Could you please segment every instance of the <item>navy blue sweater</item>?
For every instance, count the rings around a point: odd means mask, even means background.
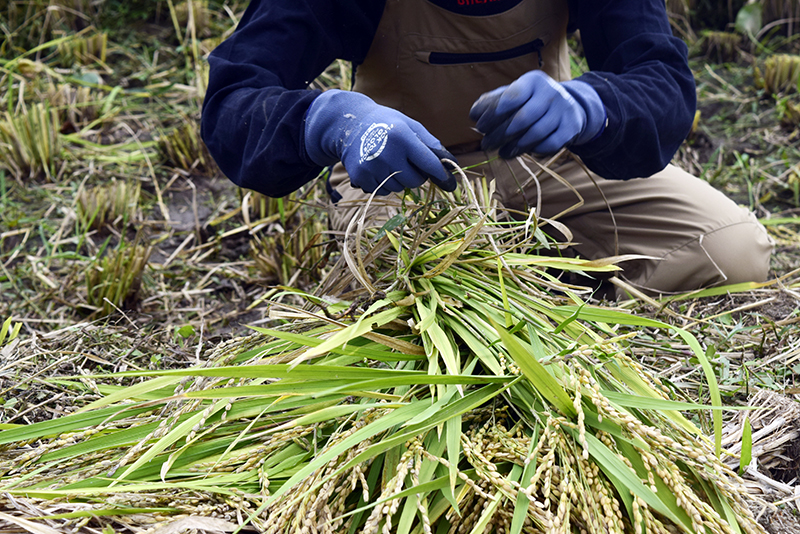
[[[308,85],[336,58],[360,64],[365,58],[385,7],[381,0],[252,0],[236,31],[209,56],[211,71],[202,117],[202,137],[222,171],[236,184],[275,197],[285,196],[317,176],[321,168],[310,161],[304,147],[304,114],[319,91],[307,90]],[[688,66],[686,45],[671,34],[663,0],[570,0],[570,27],[579,29],[589,68],[579,79],[595,87],[608,112],[608,126],[596,140],[573,149],[593,171],[610,180],[649,176],[665,167],[690,130],[696,106],[695,82]]]

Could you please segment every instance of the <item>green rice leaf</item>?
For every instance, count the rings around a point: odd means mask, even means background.
[[[500,336],[507,351],[527,379],[541,395],[551,403],[560,412],[570,417],[574,417],[576,412],[571,400],[563,388],[547,370],[529,351],[525,350],[518,340],[497,324],[493,322],[493,326]]]
[[[276,432],[306,425],[310,425],[318,422],[332,420],[344,416],[370,409],[378,408],[385,409],[394,409],[409,405],[406,403],[373,403],[367,404],[341,405],[326,407],[290,421],[273,429]]]
[[[122,388],[113,393],[107,395],[79,409],[76,413],[83,413],[91,411],[125,400],[136,399],[149,393],[179,383],[180,377],[160,377]]]
[[[348,366],[327,365],[323,364],[305,365],[294,367],[287,364],[260,364],[256,365],[247,365],[161,370],[153,370],[131,371],[104,375],[112,377],[139,376],[197,376],[227,378],[261,378],[307,380],[321,380],[340,379],[361,380],[383,378],[402,374],[410,376],[419,375],[424,375],[425,371],[408,371]]]
[[[385,235],[390,232],[405,224],[408,220],[406,216],[402,213],[398,213],[387,220],[374,237],[372,241],[378,241]]]
[[[514,512],[509,530],[509,534],[521,534],[530,501],[525,493],[518,491]],[[521,487],[526,487],[536,469],[536,459],[531,457],[538,441],[539,431],[538,427],[534,427],[528,452],[528,457],[526,460],[520,481]]]
[[[450,486],[449,487],[451,492],[454,492],[456,486],[457,478],[458,465],[461,453],[461,446],[460,442],[462,429],[462,419],[459,414],[447,420],[445,426],[445,431],[447,438],[447,449],[449,466],[448,473]]]
[[[452,252],[437,265],[422,275],[425,278],[431,278],[440,275],[452,265],[455,261],[459,259],[462,254],[473,241],[483,227],[486,221],[487,215],[485,215],[475,223],[469,230],[464,238],[456,249]]]
[[[611,391],[601,389],[601,393],[614,403],[622,407],[635,408],[646,410],[673,411],[678,410],[731,410],[735,411],[752,409],[747,407],[731,406],[710,406],[696,403],[668,400],[661,398],[646,397]],[[701,433],[693,424],[690,428],[694,429],[694,433]]]
[[[701,477],[696,477],[698,483],[702,487],[712,506],[721,516],[725,518],[732,531],[736,534],[741,534],[742,532],[737,515],[732,509],[727,499],[721,496],[717,487],[710,484]]]
[[[322,343],[315,347],[310,348],[299,357],[291,364],[291,368],[296,367],[301,362],[326,353],[333,349],[341,347],[349,341],[362,336],[381,326],[396,319],[404,313],[404,309],[400,307],[393,307],[370,316],[366,313],[354,324],[345,328]]]
[[[413,402],[395,410],[358,430],[339,443],[329,448],[304,467],[298,471],[288,480],[265,502],[264,506],[269,505],[315,470],[321,467],[347,450],[364,440],[401,424],[406,420],[416,415],[426,408],[425,403],[419,402]]]
[[[741,451],[740,455],[739,470],[743,474],[747,466],[749,466],[752,460],[752,431],[749,417],[745,417],[743,425]]]
[[[139,467],[149,462],[169,446],[188,435],[192,428],[200,422],[205,415],[201,412],[195,414],[182,423],[178,425],[145,451],[145,453],[129,466],[125,470],[112,485],[113,486],[117,482],[125,480],[125,478]],[[218,405],[220,409],[224,407],[223,405]]]
[[[581,311],[585,305],[585,303],[579,306],[571,315],[560,323],[558,325],[554,331],[553,330],[553,335],[559,334],[568,326],[577,319]]]

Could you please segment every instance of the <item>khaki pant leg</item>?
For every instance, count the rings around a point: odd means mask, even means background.
[[[716,285],[766,280],[773,241],[754,215],[705,182],[672,165],[648,178],[623,181],[605,180],[593,174],[594,182],[578,162],[571,160],[551,168],[570,183],[584,199],[583,204],[558,219],[573,232],[574,249],[583,257],[596,258],[621,254],[638,254],[652,256],[658,259],[625,262],[620,265],[624,270],[621,276],[635,286],[652,294],[687,291]],[[536,199],[536,183],[523,178],[527,173],[518,162],[495,161],[490,164],[505,206],[525,211]],[[576,204],[579,200],[575,193],[546,173],[539,178],[542,196],[542,217],[553,217]],[[526,182],[523,191],[516,185]],[[539,168],[531,163],[531,170]]]

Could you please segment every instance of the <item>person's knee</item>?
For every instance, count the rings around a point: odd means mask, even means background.
[[[703,236],[698,241],[698,245],[705,255],[715,264],[716,276],[710,278],[706,286],[722,284],[730,284],[746,282],[762,282],[767,279],[771,255],[774,243],[767,233],[765,228],[757,221],[753,215],[749,214],[748,220],[741,223],[729,226]]]
[[[748,220],[744,222],[721,229],[708,235],[699,243],[705,253],[715,260],[719,266],[719,279],[716,283],[734,284],[742,282],[762,282],[766,280],[769,272],[769,262],[774,246],[774,242],[765,229],[751,213]]]
[[[679,247],[667,253],[659,260],[651,260],[649,268],[640,269],[629,280],[633,285],[651,294],[682,292],[715,286],[749,282],[761,282],[767,279],[771,254],[774,244],[764,228],[751,213],[742,220],[696,237]]]

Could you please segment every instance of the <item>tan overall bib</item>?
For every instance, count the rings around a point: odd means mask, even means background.
[[[510,83],[524,73],[539,68],[560,82],[570,78],[566,30],[568,19],[567,0],[525,0],[506,12],[490,16],[476,17],[452,13],[424,0],[387,0],[385,10],[365,62],[358,68],[354,89],[419,121],[456,155],[462,167],[477,165],[470,172],[495,180],[497,199],[506,207],[527,212],[534,206],[541,187],[542,217],[550,218],[570,208],[574,209],[558,219],[573,232],[574,250],[582,257],[597,258],[621,254],[642,254],[660,259],[624,262],[622,278],[650,294],[690,290],[713,285],[766,280],[773,242],[754,216],[703,181],[671,165],[651,177],[626,181],[606,180],[588,173],[569,155],[549,168],[569,182],[583,198],[583,205],[574,208],[579,199],[573,191],[545,173],[534,181],[518,160],[502,160],[479,149],[480,138],[467,114],[473,102],[483,93]],[[335,167],[330,183],[343,197],[330,211],[332,229],[344,230],[368,195],[352,187],[341,163]],[[391,217],[391,208],[375,210],[374,217]],[[531,161],[528,168],[539,169]]]

